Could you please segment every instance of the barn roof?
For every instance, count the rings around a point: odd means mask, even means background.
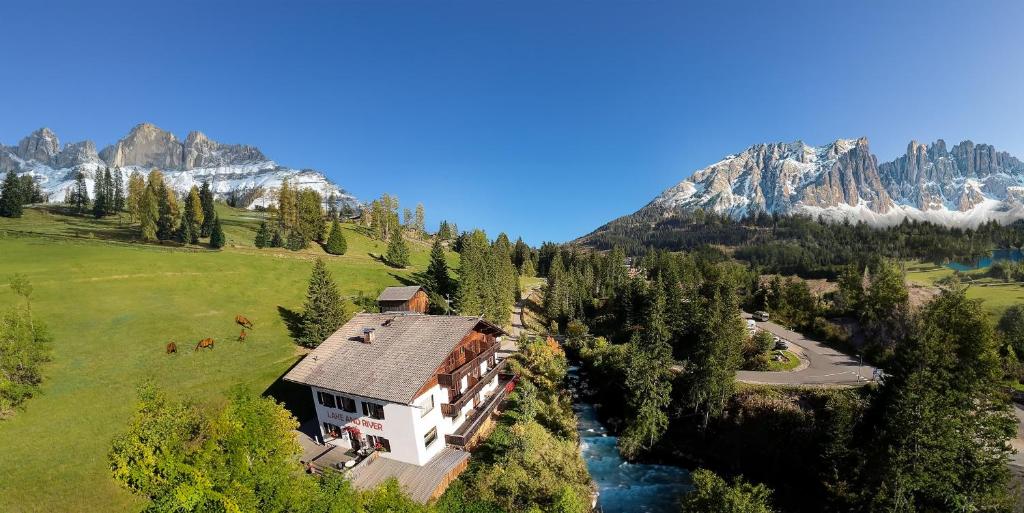
[[[388,287],[383,290],[378,297],[376,301],[406,301],[412,298],[418,291],[422,290],[422,286],[404,286],[400,287]]]
[[[353,395],[396,403],[411,404],[417,392],[430,380],[446,358],[469,333],[475,329],[500,335],[504,333],[500,328],[479,317],[426,315],[390,312],[358,314],[328,338],[285,375],[284,380]],[[372,343],[362,343],[360,338],[365,329],[374,329],[374,334]]]

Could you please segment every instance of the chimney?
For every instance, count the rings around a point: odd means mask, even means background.
[[[372,343],[375,337],[375,328],[364,328],[361,339],[362,343],[368,344]]]

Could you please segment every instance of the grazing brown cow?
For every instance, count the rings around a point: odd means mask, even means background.
[[[177,347],[175,343],[176,342],[170,341],[166,346],[166,354],[176,354],[177,352]]]
[[[195,352],[202,348],[208,348],[213,349],[214,345],[214,339],[210,338],[205,338],[198,342],[197,346],[195,348]]]
[[[236,315],[235,322],[241,326],[245,328],[252,329],[253,327],[253,323],[243,315],[239,314],[240,315]]]
[[[243,327],[237,340],[240,342],[245,342],[247,335],[247,333]]]

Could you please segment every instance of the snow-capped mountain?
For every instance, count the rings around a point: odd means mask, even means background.
[[[126,184],[129,175],[135,171],[146,173],[155,168],[163,172],[167,182],[181,193],[208,180],[217,198],[233,198],[248,208],[274,204],[275,193],[285,179],[297,187],[317,190],[325,200],[333,193],[341,204],[358,205],[358,200],[318,171],[309,169],[296,169],[279,165],[253,146],[224,144],[213,141],[200,132],[191,131],[183,141],[178,141],[175,135],[146,122],[133,128],[127,136],[98,152],[93,141],[84,141],[61,146],[58,137],[48,128],[39,129],[21,140],[16,146],[0,146],[0,172],[14,171],[19,174],[28,174],[37,177],[50,201],[61,201],[79,172],[84,174],[91,195],[96,170],[110,168],[112,172],[120,171]]]
[[[993,146],[965,141],[948,150],[941,139],[927,146],[911,141],[905,155],[893,161],[880,164],[870,152],[867,138],[853,140],[843,139],[815,148],[802,142],[758,144],[698,171],[689,178],[666,190],[640,211],[647,214],[702,209],[730,215],[737,218],[757,212],[786,214],[804,213],[835,220],[860,220],[877,225],[891,225],[908,218],[960,226],[974,226],[991,219],[1006,222],[1024,217],[1024,163],[1005,152],[999,152]]]

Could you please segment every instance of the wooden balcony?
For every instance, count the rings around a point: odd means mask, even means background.
[[[496,342],[478,352],[465,363],[449,373],[438,374],[438,384],[443,387],[450,389],[456,389],[463,378],[469,375],[478,369],[480,364],[484,361],[489,359],[496,354],[497,349],[501,346]]]
[[[475,436],[491,417],[495,409],[506,397],[508,393],[508,385],[516,376],[502,373],[499,377],[498,388],[478,407],[470,412],[470,417],[459,426],[455,433],[445,436],[446,444],[464,449],[473,442]]]
[[[507,360],[500,360],[495,367],[490,370],[464,392],[448,403],[442,403],[441,408],[442,414],[447,417],[453,418],[458,417],[460,411],[496,376],[500,373],[507,363]]]

